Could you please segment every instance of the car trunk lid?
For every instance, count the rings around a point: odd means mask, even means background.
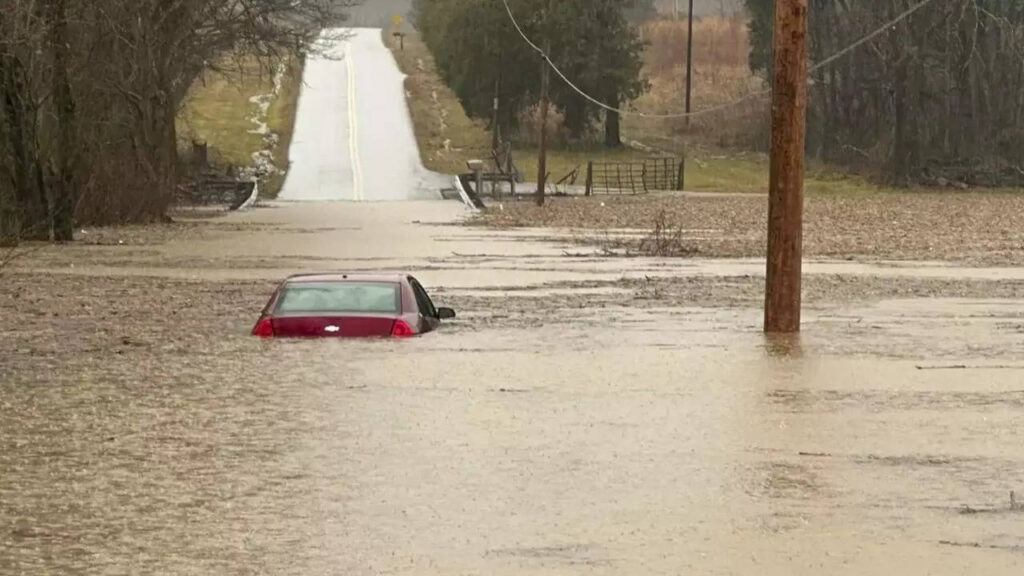
[[[373,337],[386,337],[391,335],[395,321],[395,317],[373,316],[348,315],[344,316],[308,316],[280,317],[273,319],[274,335],[280,337],[322,337],[352,338]]]

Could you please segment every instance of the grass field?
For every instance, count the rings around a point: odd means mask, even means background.
[[[446,173],[465,172],[467,159],[490,158],[491,138],[484,123],[468,119],[459,101],[438,75],[428,48],[414,35],[408,36],[402,51],[387,34],[384,41],[391,47],[401,69],[408,77],[406,84],[411,112],[424,164],[430,169]],[[686,188],[691,191],[712,192],[765,193],[768,186],[768,159],[765,154],[736,152],[706,144],[691,146],[688,156]],[[578,167],[583,171],[588,161],[628,161],[648,157],[652,154],[632,147],[610,150],[595,145],[550,150],[548,160],[549,176],[556,181]],[[875,191],[880,189],[865,178],[824,166],[810,165],[807,171],[807,194],[828,194]],[[624,122],[624,141],[637,141],[675,155],[686,146],[674,123],[630,120]],[[740,47],[716,51],[717,57],[728,62],[727,72],[707,72],[723,76],[714,82],[717,92],[708,91],[707,98],[725,98],[748,92],[754,84],[747,72],[744,78],[737,60],[743,51],[745,39],[741,39]],[[512,149],[515,162],[528,181],[535,182],[537,177],[537,149],[521,145]],[[673,106],[676,100],[666,97],[667,89],[645,97],[644,105]],[[726,39],[741,28],[714,19],[706,25],[724,30],[719,36]],[[650,54],[648,68],[663,69],[673,78],[675,73],[657,56]],[[673,45],[679,41],[671,27],[657,32],[667,39],[657,45]]]
[[[384,42],[390,46],[401,70],[407,75],[408,102],[423,163],[429,169],[444,173],[465,172],[467,160],[490,157],[491,137],[484,123],[467,117],[458,99],[439,77],[428,49],[416,35],[407,36],[403,50],[385,33]],[[256,127],[250,119],[257,111],[249,98],[273,91],[273,75],[253,61],[246,61],[231,74],[210,75],[195,84],[180,118],[179,133],[184,138],[202,140],[210,144],[212,161],[241,167],[253,165],[252,154],[264,148],[263,136],[249,132]],[[690,191],[758,193],[768,190],[768,160],[765,154],[724,151],[706,143],[689,147],[686,187]],[[269,129],[280,137],[272,152],[280,173],[267,179],[262,188],[265,197],[275,197],[283,182],[298,96],[301,86],[301,64],[292,60],[277,97],[272,100],[266,119]],[[550,150],[547,169],[555,182],[579,166],[583,171],[587,161],[628,161],[648,157],[651,153],[629,147],[611,151],[598,145]],[[806,173],[808,195],[884,191],[863,177],[824,166],[810,165]],[[670,123],[626,120],[623,127],[625,141],[637,141],[677,155],[684,146],[678,128]],[[707,98],[723,98],[749,91],[751,84],[740,77],[738,60],[742,45],[713,52],[729,73],[713,83],[721,89]],[[513,149],[514,160],[529,182],[537,180],[537,150],[526,145]],[[650,31],[650,37],[664,39],[652,45],[662,51],[680,41],[672,26]],[[659,53],[648,54],[648,69],[675,76],[667,58]],[[714,20],[706,25],[722,30],[720,44],[731,47],[727,40],[740,27]],[[644,105],[675,105],[664,90],[645,97]]]
[[[252,59],[242,59],[241,63],[234,66],[224,73],[207,73],[195,83],[179,116],[179,134],[182,139],[204,141],[209,145],[211,162],[223,166],[250,167],[254,165],[253,154],[265,148],[264,136],[251,132],[258,127],[251,120],[257,113],[257,106],[250,101],[252,97],[272,93],[274,89],[273,73]],[[280,190],[288,164],[288,152],[294,125],[295,111],[300,90],[302,66],[297,58],[288,62],[278,94],[270,102],[265,121],[271,133],[278,135],[277,144],[270,149],[279,172],[269,177],[262,183],[261,194],[266,197],[275,197]]]

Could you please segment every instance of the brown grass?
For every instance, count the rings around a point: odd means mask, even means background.
[[[726,17],[709,17],[698,20],[694,26],[692,109],[696,112],[729,104],[748,98],[740,104],[719,112],[693,117],[688,128],[685,119],[648,119],[632,116],[624,117],[623,128],[628,138],[669,151],[677,152],[689,147],[736,148],[762,150],[768,141],[768,98],[750,97],[766,89],[763,79],[752,74],[748,67],[749,37],[746,18],[740,14]],[[687,22],[663,20],[645,24],[641,31],[649,44],[644,56],[644,73],[651,85],[651,90],[632,104],[639,110],[656,114],[674,114],[685,110]]]
[[[405,85],[409,95],[407,99],[422,160],[425,167],[436,172],[453,174],[467,171],[466,161],[479,158],[490,158],[491,138],[483,123],[469,119],[454,93],[440,78],[430,51],[416,33],[406,36],[403,50],[389,33],[384,31],[384,41],[391,49],[401,71],[408,76]]]
[[[255,105],[250,102],[251,97],[273,91],[273,73],[254,58],[225,59],[225,73],[205,73],[193,84],[178,120],[179,135],[184,140],[199,140],[208,143],[211,162],[224,166],[253,167],[253,153],[264,149],[263,136],[249,132],[256,126],[249,120],[255,112]],[[261,194],[274,198],[281,188],[288,165],[288,152],[294,127],[295,114],[302,81],[302,62],[297,58],[289,60],[281,91],[268,110],[267,127],[280,138],[273,152],[275,166],[282,172],[261,183]]]
[[[694,64],[707,67],[747,67],[750,45],[746,18],[741,15],[725,17],[707,17],[694,22]],[[650,43],[644,55],[646,72],[657,75],[676,69],[684,69],[687,46],[687,21],[659,20],[644,24],[641,30],[644,39]]]

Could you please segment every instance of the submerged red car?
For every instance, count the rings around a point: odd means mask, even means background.
[[[252,332],[254,336],[265,338],[354,338],[377,337],[410,337],[433,331],[439,327],[442,320],[454,318],[456,314],[451,308],[436,308],[426,291],[416,279],[408,275],[364,275],[339,273],[299,275],[287,278],[278,288],[268,302]]]

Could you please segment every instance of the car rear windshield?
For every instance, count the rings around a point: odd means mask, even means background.
[[[397,314],[401,312],[399,284],[394,283],[337,282],[339,283],[297,283],[286,285],[279,301],[277,313],[285,314],[306,313],[364,313]]]

